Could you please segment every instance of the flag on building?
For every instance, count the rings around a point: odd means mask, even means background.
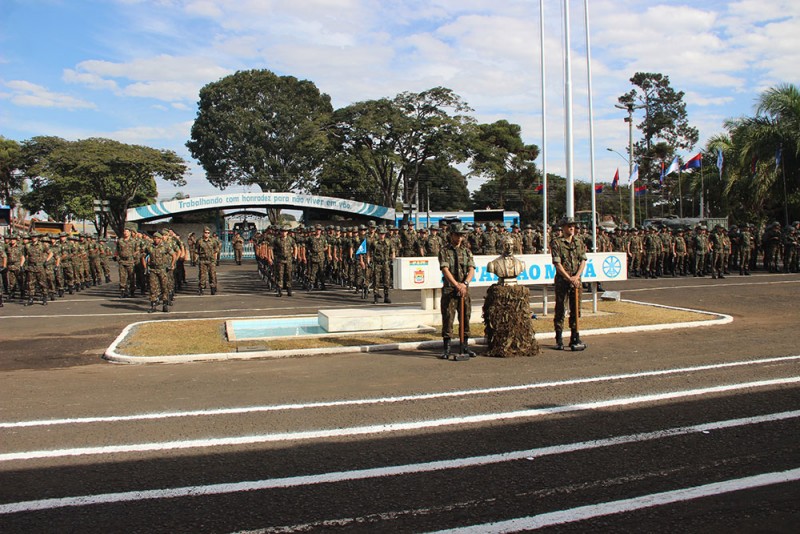
[[[594,190],[595,190],[595,194],[602,194],[604,189],[604,186],[601,184],[596,184]]]
[[[675,156],[673,160],[669,166],[667,168],[664,173],[664,176],[667,176],[672,173],[679,170],[680,169],[680,165],[677,156]]]
[[[647,190],[646,186],[642,185],[644,186],[636,187],[634,191],[635,192],[635,196],[642,196],[646,194]]]
[[[702,155],[703,154],[699,153],[690,159],[683,165],[682,170],[686,170],[696,168],[700,168],[702,163]]]
[[[363,255],[367,253],[367,239],[365,238],[359,246],[356,252],[355,251],[355,255]]]
[[[543,195],[543,184],[538,184],[534,189],[535,193],[541,195]]]
[[[628,184],[631,185],[639,178],[639,167],[637,163],[633,168],[631,175],[630,175],[628,180]]]
[[[619,170],[617,167],[614,177],[612,181],[612,190],[614,191],[618,191],[619,187]]]

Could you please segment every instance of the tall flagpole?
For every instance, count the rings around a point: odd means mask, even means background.
[[[543,252],[547,254],[549,245],[548,236],[548,230],[547,173],[547,139],[546,116],[546,78],[545,55],[544,20],[544,0],[540,0],[540,44],[541,54],[540,58],[541,68],[541,89],[542,111],[542,173],[543,199],[542,203],[543,209],[543,219],[542,223],[543,235]]]
[[[593,252],[597,252],[597,242],[596,238],[597,224],[596,192],[595,187],[596,182],[595,175],[594,129],[593,126],[593,104],[591,60],[590,30],[589,15],[589,7],[588,0],[584,0],[585,14],[586,49],[588,89],[589,134],[590,163],[591,183],[591,201],[592,223],[592,242]]]
[[[565,118],[566,124],[565,131],[566,135],[565,142],[566,168],[566,216],[574,217],[574,201],[573,136],[572,126],[573,118],[573,107],[572,84],[570,40],[570,29],[569,0],[564,0],[564,35],[565,57]]]

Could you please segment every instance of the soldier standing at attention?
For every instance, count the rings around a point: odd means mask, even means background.
[[[40,289],[42,296],[42,304],[47,305],[47,293],[48,289],[45,273],[45,264],[51,260],[54,255],[43,244],[39,242],[39,233],[31,233],[31,243],[24,248],[24,254],[21,260],[20,268],[24,268],[27,274],[27,286],[28,300],[27,305],[32,305],[35,292],[37,287]]]
[[[153,237],[153,244],[146,248],[141,260],[144,268],[149,271],[149,290],[150,306],[149,313],[154,312],[158,301],[162,301],[162,312],[168,312],[168,307],[170,303],[170,297],[169,284],[167,278],[174,267],[175,257],[173,246],[164,240],[162,234],[157,232]]]
[[[0,276],[4,276],[7,269],[7,255],[5,251],[5,243],[0,241]],[[3,299],[4,287],[0,287],[0,307],[3,307]]]
[[[560,222],[562,236],[554,239],[552,243],[552,262],[556,269],[555,284],[555,303],[554,326],[557,351],[564,349],[562,334],[567,302],[570,310],[569,325],[571,330],[570,347],[573,351],[585,350],[586,345],[580,340],[577,321],[579,311],[578,304],[580,298],[581,276],[587,261],[585,244],[576,235],[576,224],[573,217],[564,217]]]
[[[390,269],[394,256],[392,250],[392,243],[386,238],[387,230],[382,226],[378,228],[378,238],[369,244],[367,254],[367,260],[372,266],[372,270],[374,303],[378,303],[378,291],[379,287],[383,289],[383,301],[388,304],[392,302],[389,297],[389,288],[391,277]]]
[[[420,255],[420,247],[418,243],[418,237],[414,229],[413,222],[409,220],[405,229],[401,231],[400,235],[401,247],[402,247],[401,254],[404,257],[415,257]]]
[[[712,249],[712,259],[711,264],[712,278],[715,279],[717,278],[724,279],[724,261],[723,257],[724,251],[723,232],[724,228],[720,225],[716,225],[715,230],[710,236],[710,240]]]
[[[187,242],[188,248],[190,255],[191,266],[195,266],[197,260],[195,244],[196,244],[196,237],[194,232],[190,232],[187,238]]]
[[[203,295],[207,282],[210,286],[212,295],[216,294],[217,286],[216,263],[219,251],[216,240],[211,237],[210,228],[205,227],[203,231],[203,237],[196,241],[195,249],[197,254],[199,269],[199,294]]]
[[[497,234],[494,230],[494,224],[490,222],[491,223],[487,223],[486,231],[483,234],[481,242],[481,250],[483,255],[495,255],[496,253]]]
[[[285,225],[281,228],[280,235],[273,240],[272,247],[272,251],[270,264],[276,263],[273,269],[275,274],[275,281],[278,297],[282,297],[282,289],[286,289],[288,296],[292,296],[292,276],[293,260],[298,256],[298,249],[294,239],[289,234],[289,226]]]
[[[7,257],[7,274],[9,299],[13,299],[14,295],[15,289],[19,288],[19,298],[23,299],[23,279],[20,265],[23,254],[23,247],[19,244],[17,234],[8,237],[8,243],[5,249]]]
[[[451,347],[451,339],[455,316],[458,315],[459,325],[464,327],[464,342],[460,349],[460,354],[455,356],[456,361],[466,360],[476,355],[468,347],[470,332],[471,302],[468,286],[474,274],[475,268],[473,255],[467,247],[464,242],[467,231],[461,224],[456,223],[450,226],[449,237],[449,244],[440,251],[439,258],[440,268],[443,274],[443,286],[440,304],[442,319],[442,334],[444,349],[439,358],[444,359],[449,359]],[[463,299],[463,315],[461,309]]]
[[[242,261],[242,257],[244,245],[244,240],[239,232],[235,232],[232,242],[233,249],[234,253],[234,258],[237,265],[241,265]]]

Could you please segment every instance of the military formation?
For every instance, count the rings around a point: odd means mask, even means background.
[[[0,247],[0,267],[3,290],[0,294],[0,306],[9,299],[28,305],[51,301],[110,281],[110,261],[118,262],[119,297],[149,296],[150,310],[170,311],[177,292],[186,286],[186,262],[198,268],[198,294],[218,292],[217,273],[223,243],[208,227],[199,236],[190,233],[186,240],[168,228],[152,236],[128,228],[116,241],[84,235],[22,233],[5,236]],[[258,269],[268,288],[279,296],[293,296],[293,290],[324,291],[332,284],[346,288],[375,303],[391,303],[392,263],[395,257],[437,257],[449,245],[449,227],[443,223],[417,229],[410,223],[397,227],[384,227],[372,222],[356,226],[274,226],[252,237]],[[610,232],[597,228],[597,252],[624,252],[628,258],[628,277],[688,276],[722,278],[734,272],[745,277],[758,268],[768,272],[800,272],[800,220],[784,227],[777,222],[757,227],[752,224],[721,226],[623,228]],[[463,246],[473,255],[497,255],[504,236],[512,237],[515,255],[543,253],[545,237],[541,224],[507,228],[500,224],[462,225]],[[583,242],[587,250],[592,250],[591,229],[577,226],[575,237]],[[245,239],[235,234],[232,241],[235,262],[240,263]],[[549,251],[562,231],[559,227],[548,228]]]
[[[682,227],[670,228],[663,225],[618,230],[610,237],[611,251],[626,253],[628,258],[628,276],[648,278],[687,276],[702,277],[709,276],[716,280],[737,272],[742,276],[747,276],[758,267],[770,273],[798,273],[798,257],[800,237],[800,220],[785,227],[777,222],[758,228],[752,224],[732,225],[728,229],[718,224],[711,228],[701,224],[693,228]]]
[[[2,270],[3,292],[9,300],[18,300],[26,305],[31,305],[38,300],[44,305],[67,294],[81,291],[89,287],[111,282],[109,261],[113,253],[108,240],[95,238],[84,234],[70,235],[66,233],[50,234],[33,232],[8,235],[0,247],[0,266]],[[6,300],[0,296],[0,305]]]

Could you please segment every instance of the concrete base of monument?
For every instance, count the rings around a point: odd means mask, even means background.
[[[371,310],[366,314],[364,308],[352,308],[318,311],[319,324],[326,332],[351,332],[407,329],[416,328],[421,325],[432,326],[442,325],[441,311],[437,309],[422,310],[418,307],[393,307]],[[472,306],[472,318],[480,318],[482,311],[480,306]]]

